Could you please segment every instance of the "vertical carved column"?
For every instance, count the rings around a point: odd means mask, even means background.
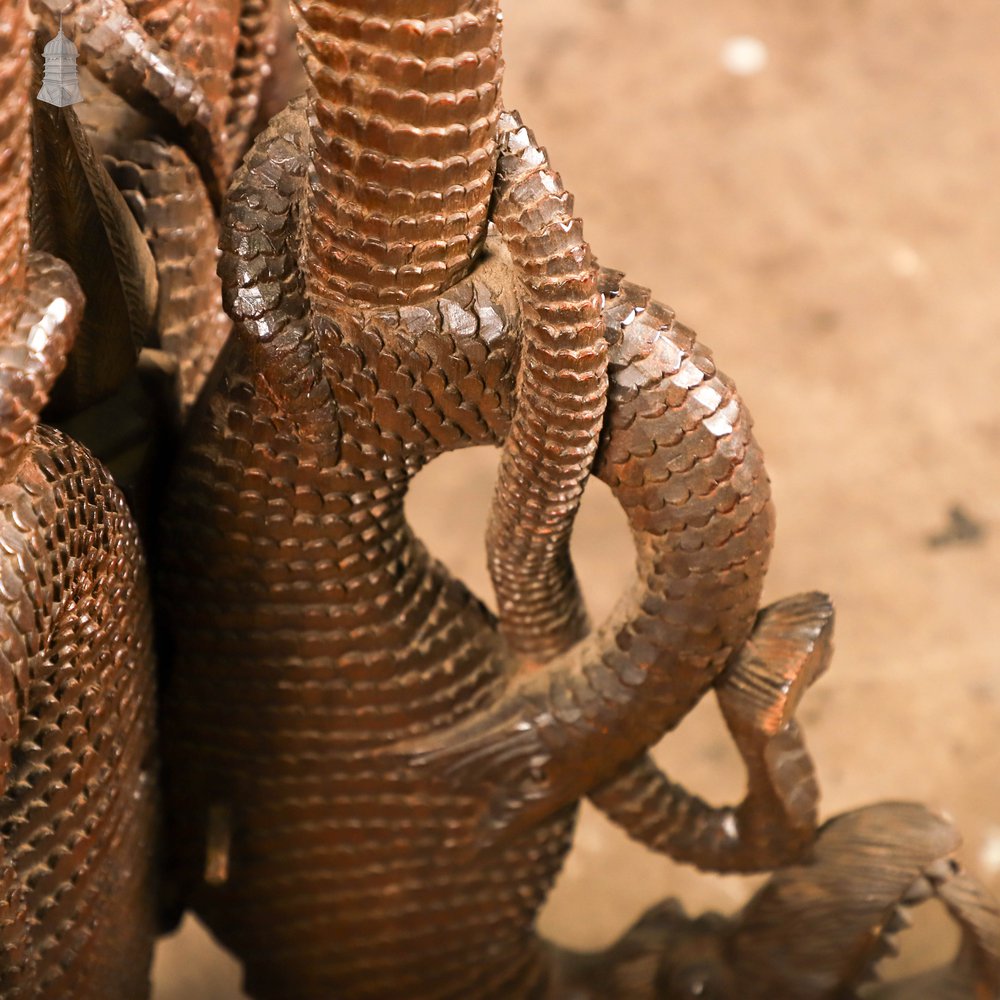
[[[313,170],[309,239],[310,294],[337,302],[409,302],[443,292],[468,271],[485,237],[496,155],[496,129],[502,68],[497,0],[429,0],[420,4],[407,0],[338,1],[295,0],[300,26],[300,46],[316,97],[311,132]]]

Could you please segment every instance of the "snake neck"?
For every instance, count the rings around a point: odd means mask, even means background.
[[[412,302],[441,293],[468,272],[485,239],[496,158],[496,137],[502,69],[498,0],[423,0],[312,2],[296,0],[300,45],[314,93],[310,123],[311,140],[310,229],[308,241],[310,296],[337,303]]]

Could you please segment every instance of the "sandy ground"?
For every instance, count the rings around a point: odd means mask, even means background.
[[[1000,288],[994,275],[1000,260],[1000,66],[995,57],[1000,9],[993,0],[811,0],[706,0],[698,5],[662,0],[506,0],[507,104],[521,109],[561,170],[600,259],[650,287],[698,331],[749,403],[769,462],[780,520],[767,598],[818,588],[832,593],[839,611],[833,667],[799,712],[823,783],[825,815],[881,798],[917,799],[947,811],[964,830],[966,865],[1000,892],[1000,660],[995,636],[1000,615],[1000,470],[994,453],[1000,433]],[[749,891],[749,880],[705,877],[651,856],[585,807],[573,854],[541,919],[544,933],[566,944],[592,948],[611,942],[653,901],[678,894],[690,910],[736,908]],[[481,542],[495,456],[482,451],[442,459],[415,482],[411,517],[433,550],[484,596],[489,594]],[[590,488],[575,539],[577,564],[596,618],[605,613],[632,575],[632,548],[621,516],[602,485]],[[706,705],[656,750],[669,772],[717,802],[740,797],[741,775],[714,710]],[[160,947],[156,969],[156,1000],[227,1000],[238,997],[239,970],[191,923]],[[923,962],[946,946],[943,922],[931,920],[911,932],[909,952]],[[761,46],[730,44],[745,35]]]

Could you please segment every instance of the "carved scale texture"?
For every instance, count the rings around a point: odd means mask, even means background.
[[[207,134],[211,132],[217,117],[192,69],[178,66],[161,44],[145,30],[143,23],[134,15],[124,0],[81,0],[73,10],[76,44],[89,69],[106,82],[123,98],[138,105],[141,111],[157,108],[173,116],[182,127],[198,121]],[[38,0],[39,5],[58,15],[61,6],[49,0]]]
[[[307,72],[316,90],[312,131],[314,177],[311,194],[310,291],[315,298],[341,302],[412,302],[443,291],[468,272],[485,236],[496,158],[496,132],[502,64],[497,0],[431,0],[415,4],[412,0],[294,0],[299,19],[299,40]]]
[[[487,612],[428,557],[406,528],[402,507],[407,480],[427,452],[490,434],[484,421],[470,411],[461,424],[446,425],[440,402],[416,400],[410,441],[384,441],[390,462],[373,446],[366,357],[345,343],[338,359],[343,461],[321,467],[302,454],[283,414],[270,403],[238,343],[226,349],[219,384],[175,485],[167,564],[181,664],[170,699],[178,829],[173,842],[188,853],[180,859],[192,900],[219,936],[246,961],[249,989],[261,996],[508,996],[536,976],[529,915],[540,905],[568,841],[566,820],[485,857],[474,855],[477,802],[420,781],[399,765],[381,770],[357,753],[450,721],[482,704],[501,680],[502,666]],[[447,304],[477,336],[446,336],[438,309],[387,310],[381,331],[370,331],[371,361],[407,385],[446,372],[451,383],[475,370],[496,375],[511,371],[510,340],[491,345],[502,329],[497,304],[486,287],[456,290]],[[255,160],[266,176],[238,188],[232,215],[244,231],[240,246],[271,245],[280,226],[296,230],[289,203],[267,188],[268,158]],[[230,881],[218,889],[200,884],[208,809],[228,810],[233,834]],[[243,251],[248,268],[288,267],[288,256]],[[427,909],[426,885],[441,886],[451,905]],[[279,132],[268,152],[286,158],[292,150]],[[248,497],[264,518],[251,526],[242,505]],[[384,345],[401,339],[396,356]]]
[[[96,155],[85,129],[72,108],[56,108],[39,103],[34,112],[33,184],[31,214],[31,234],[33,247],[60,257],[71,266],[85,294],[86,308],[65,369],[50,398],[48,414],[60,419],[111,396],[128,377],[153,326],[157,298],[156,265],[125,203]]]
[[[668,779],[647,753],[640,757],[610,785],[591,794],[593,803],[636,840],[678,862],[694,863],[704,870],[753,872],[780,865],[786,858],[800,851],[814,831],[815,804],[819,796],[812,769],[796,727],[791,727],[789,734],[774,738],[769,747],[777,761],[775,778],[765,773],[766,784],[754,775],[767,792],[772,781],[783,795],[778,805],[788,802],[797,807],[796,821],[803,812],[812,825],[799,822],[798,840],[789,846],[790,836],[780,823],[772,820],[770,827],[747,830],[739,807],[711,805]]]
[[[245,964],[249,991],[257,997],[518,997],[540,995],[545,979],[532,923],[566,851],[574,803],[685,715],[745,638],[753,619],[769,548],[771,519],[766,478],[736,391],[671,313],[609,271],[600,276],[612,379],[596,469],[625,507],[636,538],[640,581],[610,623],[513,692],[515,704],[537,705],[549,724],[532,728],[526,757],[504,757],[501,733],[498,770],[519,796],[523,765],[556,754],[557,736],[588,746],[568,767],[576,783],[543,790],[544,811],[525,831],[490,840],[498,782],[454,782],[391,751],[398,742],[443,733],[510,699],[512,658],[488,611],[429,557],[406,525],[402,503],[410,477],[446,449],[502,442],[515,412],[518,346],[512,260],[498,241],[472,276],[426,304],[315,312],[309,320],[298,258],[308,159],[306,117],[294,107],[261,135],[234,187],[224,227],[223,289],[239,335],[226,347],[177,468],[165,518],[164,597],[178,660],[167,699],[175,863],[187,899]],[[228,879],[204,880],[205,856],[227,853]]]
[[[134,998],[146,996],[154,928],[153,897],[155,776],[149,771],[153,729],[153,675],[147,600],[135,530],[125,504],[101,466],[67,438],[43,426],[19,476],[0,489],[4,535],[3,578],[12,582],[29,570],[22,584],[46,599],[39,612],[45,631],[30,630],[19,637],[34,665],[23,698],[25,705],[6,791],[0,799],[0,834],[4,842],[5,862],[15,875],[7,905],[22,911],[24,950],[0,968],[0,994],[49,998]],[[24,623],[23,597],[19,605],[5,604],[2,614],[8,626]],[[9,530],[17,522],[24,524],[18,536]]]
[[[154,677],[147,582],[137,532],[123,498],[102,466],[75,442],[49,427],[30,429],[47,390],[63,362],[70,340],[64,328],[79,322],[81,299],[67,266],[41,255],[31,257],[29,296],[17,338],[6,337],[0,355],[0,383],[5,411],[28,439],[14,464],[8,457],[0,490],[0,691],[3,703],[3,758],[0,769],[0,996],[85,1000],[145,997],[154,931],[155,775],[150,771],[154,725]]]
[[[759,613],[752,633],[729,664],[715,691],[721,711],[747,772],[747,795],[738,806],[712,806],[670,780],[646,753],[633,760],[607,786],[590,792],[591,801],[632,837],[675,860],[691,862],[708,871],[758,871],[779,866],[797,858],[814,838],[819,791],[812,764],[794,717],[800,698],[829,664],[834,610],[827,596],[813,592],[780,601]]]
[[[141,24],[151,38],[155,39],[178,63],[191,69],[207,100],[216,106],[223,104],[228,96],[230,78],[234,68],[238,29],[237,6],[233,0],[206,3],[193,0],[126,0],[126,6]]]
[[[233,156],[231,166],[235,166],[245,149],[260,114],[260,93],[265,80],[272,73],[271,60],[275,53],[280,22],[274,0],[241,0],[239,16],[239,36],[230,85],[230,107],[227,122],[227,129]]]
[[[218,224],[196,168],[182,148],[140,139],[116,149],[117,157],[105,159],[118,189],[122,192],[147,241],[155,259],[159,286],[157,329],[160,346],[179,362],[180,407],[185,412],[193,403],[232,326],[221,305],[221,285],[216,273],[218,254]]]
[[[599,274],[609,352],[608,404],[593,473],[607,483],[625,511],[636,545],[638,579],[610,617],[592,634],[540,670],[521,670],[509,685],[502,699],[465,727],[413,742],[407,748],[415,761],[471,788],[486,783],[498,791],[491,806],[494,823],[528,825],[554,806],[571,802],[610,778],[686,715],[749,635],[769,555],[773,526],[768,484],[747,413],[733,387],[688,330],[674,321],[674,314],[614,272]]]
[[[231,150],[226,129],[228,100],[213,101],[205,91],[225,93],[228,77],[221,74],[232,65],[232,58],[219,53],[229,51],[224,44],[217,49],[217,40],[226,42],[235,51],[237,15],[224,4],[190,4],[197,13],[197,28],[183,15],[189,4],[179,5],[176,29],[185,29],[186,47],[196,49],[207,44],[210,50],[202,54],[208,62],[209,73],[198,62],[185,63],[148,31],[123,0],[79,0],[73,11],[76,42],[88,69],[137,109],[158,121],[173,120],[186,134],[192,152],[213,195],[220,198],[231,168]],[[151,28],[166,31],[167,41],[174,41],[170,29],[173,23],[162,24],[152,9],[148,12]],[[51,16],[62,8],[55,0],[33,0]]]
[[[87,68],[117,94],[148,118],[154,129],[176,141],[180,137],[197,164],[216,208],[238,160],[246,149],[259,114],[261,85],[271,70],[267,60],[273,55],[280,20],[275,0],[78,0],[73,9],[74,35]],[[53,34],[61,0],[32,0]]]
[[[526,656],[546,661],[585,635],[588,622],[568,551],[572,526],[597,447],[607,392],[607,352],[597,280],[597,265],[582,235],[582,223],[572,215],[572,200],[533,137],[515,115],[502,118],[494,222],[510,253],[520,287],[522,338],[517,407],[504,446],[487,540],[488,558],[504,635],[513,649]]]
[[[241,7],[253,8],[246,23],[260,30],[255,14],[269,6],[262,0],[246,0],[241,4],[236,0],[167,0],[127,0],[126,5],[145,30],[149,39],[166,53],[172,66],[191,76],[207,105],[211,123],[210,130],[223,176],[228,176],[245,147],[248,128],[243,127],[242,115],[233,116],[234,109],[230,106],[231,82],[238,68],[249,86],[241,88],[241,105],[245,106],[253,91],[254,82],[246,56],[255,57],[256,51],[245,53],[242,62],[238,62],[241,24]],[[236,136],[230,126],[236,126]]]
[[[986,891],[961,871],[953,855],[961,839],[944,819],[913,803],[881,803],[834,817],[820,829],[814,843],[793,863],[775,873],[732,920],[710,913],[691,920],[674,899],[651,908],[618,943],[601,955],[563,955],[553,997],[580,1000],[676,1000],[698,996],[721,1000],[812,1000],[867,997],[890,1000],[991,1000],[1000,994],[1000,909]],[[961,937],[951,964],[879,985],[880,961],[899,952],[897,936],[912,924],[911,908],[935,897],[949,913]]]
[[[56,375],[63,367],[83,311],[83,303],[79,288],[68,265],[46,254],[25,255],[29,276],[23,297],[19,304],[20,319],[11,327],[0,331],[0,411],[4,415],[0,426],[0,481],[7,478],[18,465]]]
[[[18,0],[1,0],[0,5],[0,332],[12,329],[19,315],[24,279],[22,262],[28,239],[27,194],[28,187],[29,117],[24,112],[24,79],[29,76],[28,45],[29,34],[24,24],[24,5]]]
[[[728,958],[741,995],[753,1000],[787,997],[791,1000],[815,1000],[856,994],[843,988],[871,978],[880,959],[898,952],[893,936],[910,924],[905,908],[937,896],[956,923],[962,937],[954,963],[872,993],[887,1000],[958,1000],[962,997],[989,1000],[1000,992],[1000,912],[994,899],[964,873],[952,857],[961,839],[947,821],[915,803],[881,803],[832,818],[821,830],[814,846],[798,863],[778,870],[747,904],[728,942]]]
[[[180,671],[171,699],[178,866],[188,896],[246,962],[251,990],[260,997],[524,997],[544,992],[551,953],[539,948],[531,924],[565,851],[575,801],[586,793],[635,836],[671,854],[738,867],[761,862],[760,839],[739,828],[740,809],[709,809],[634,752],[681,719],[747,635],[771,538],[766,480],[735,390],[672,315],[612,272],[597,272],[561,184],[529,132],[504,126],[494,217],[499,234],[470,278],[486,229],[500,65],[496,5],[468,0],[297,2],[318,103],[312,122],[312,186],[306,189],[308,124],[300,109],[267,136],[235,191],[224,237],[224,297],[240,334],[225,355],[179,474],[167,538],[185,547],[167,557]],[[894,884],[862,914],[854,903],[871,889],[871,865],[843,866],[864,853],[867,837],[850,837],[767,887],[734,930],[714,921],[665,920],[579,970],[573,996],[649,996],[703,977],[706,954],[766,995],[790,995],[821,966],[835,970],[825,995],[852,977],[837,966],[863,950],[923,853],[873,867]],[[273,22],[268,0],[80,0],[79,11],[95,68],[139,106],[176,117],[216,195],[252,124]],[[72,885],[36,900],[31,891],[51,882],[38,867],[26,879],[7,853],[0,857],[0,931],[6,974],[35,996],[141,995],[149,898],[135,881],[103,889],[122,904],[114,958],[108,959],[110,916],[86,942],[70,933],[81,912],[45,938],[48,918],[77,904]],[[225,326],[211,297],[183,277],[208,273],[214,257],[206,199],[182,153],[145,144],[119,175],[159,262],[163,346],[182,357],[183,405],[190,405]],[[499,625],[430,559],[406,528],[401,505],[408,478],[441,450],[505,442],[490,544],[502,615]],[[601,632],[566,653],[587,627],[565,546],[598,429],[603,428],[597,468],[628,512],[639,550],[639,583]],[[815,787],[796,732],[766,685],[794,681],[767,658],[738,676],[750,718],[731,728],[753,778],[811,830]],[[969,996],[973,965],[996,994],[997,911],[967,879],[941,879],[934,862],[926,873],[964,931],[962,958],[946,975],[949,996]],[[121,505],[93,489],[88,456],[45,429],[22,468],[36,466],[48,486],[69,469],[72,528]],[[21,461],[49,361],[4,348],[0,373],[14,407],[3,445],[6,469]],[[1,734],[57,772],[58,735],[17,701],[42,686],[17,677],[0,690]],[[46,830],[14,860],[51,859],[101,827],[83,807],[56,830]],[[128,882],[141,840],[134,825],[115,842],[116,873]],[[831,885],[844,899],[795,907],[811,883]],[[653,966],[677,940],[678,978],[666,986]],[[28,800],[39,772],[2,759]],[[114,772],[101,771],[84,800],[117,795]],[[822,931],[789,939],[785,927],[816,918]],[[86,672],[100,627],[76,644]],[[39,951],[60,956],[60,971],[40,975]],[[809,969],[790,984],[791,943]],[[133,760],[128,718],[117,721],[126,731],[117,761]],[[603,423],[605,354],[611,354],[610,403]],[[300,213],[311,198],[314,222],[305,241]],[[14,824],[28,829],[38,804],[30,803]],[[11,661],[46,678],[21,650]],[[53,673],[54,699],[72,683]],[[560,959],[547,990],[561,992]],[[22,532],[39,506],[14,518]],[[719,703],[739,699],[724,681]]]

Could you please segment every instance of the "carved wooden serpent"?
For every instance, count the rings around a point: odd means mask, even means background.
[[[815,786],[791,715],[803,690],[827,664],[832,611],[819,594],[780,603],[753,621],[772,531],[766,478],[738,396],[693,337],[643,291],[594,265],[557,176],[518,119],[499,115],[499,27],[495,3],[409,4],[301,3],[302,33],[318,102],[293,107],[260,138],[229,196],[223,235],[224,296],[238,328],[191,423],[165,520],[165,587],[177,650],[167,732],[176,866],[188,898],[247,965],[249,989],[257,996],[514,996],[598,989],[594,963],[554,953],[534,938],[531,923],[567,848],[574,803],[585,794],[640,839],[680,857],[723,870],[773,866],[802,849],[813,835]],[[890,807],[841,818],[801,863],[773,881],[732,928],[653,915],[600,964],[600,996],[742,995],[826,996],[854,981],[879,950],[879,934],[902,897],[919,898],[925,869],[967,931],[949,990],[996,989],[995,915],[975,888],[936,863],[956,846],[943,825],[918,811]],[[428,558],[405,524],[401,505],[409,477],[434,456],[459,445],[502,443],[504,450],[489,543],[500,622]],[[591,465],[625,506],[636,538],[640,584],[612,620],[589,637],[566,549],[573,515]],[[642,753],[713,685],[749,770],[749,797],[739,809],[711,809],[667,781]],[[843,903],[898,858],[871,905],[825,942],[788,931],[817,909],[800,897],[812,880],[830,882]],[[106,27],[125,7],[97,2],[90,52],[109,80],[142,105],[149,90],[128,66],[156,64],[151,46],[125,58],[108,44]],[[189,119],[188,145],[210,190],[226,175],[219,111]],[[166,157],[146,148],[146,175],[124,154],[114,172],[139,216]],[[203,348],[211,295],[180,308],[179,362]],[[697,960],[700,930],[716,951],[711,976]],[[162,280],[172,250],[151,240]],[[810,975],[788,977],[798,953]],[[156,95],[178,120],[181,102]]]
[[[31,85],[28,26],[23,3],[0,3],[0,339],[0,892],[0,996],[7,998],[140,998],[148,993],[159,875],[152,610],[140,538],[125,499],[103,466],[74,439],[36,421],[62,375],[61,414],[108,394],[101,369],[117,372],[118,343],[103,323],[123,309],[134,322],[144,290],[130,285],[122,255],[139,249],[121,230],[110,231],[112,256],[95,267],[84,260],[108,249],[92,243],[107,215],[128,210],[113,204],[113,191],[72,111],[38,108],[33,137],[26,103]],[[152,225],[170,223],[155,246],[168,302],[161,311],[164,346],[179,354],[181,398],[193,396],[207,349],[213,352],[222,309],[211,285],[187,299],[170,273],[179,250],[214,265],[216,230],[211,215],[185,219],[186,204],[209,206],[187,175],[184,206],[171,205],[168,220],[156,217],[157,197],[152,198]],[[52,254],[28,251],[29,183],[32,162],[31,244],[74,261],[88,294],[87,309],[74,272]],[[171,179],[162,169],[162,160],[187,161],[181,150],[158,148],[156,195],[169,194]],[[125,297],[101,302],[100,294],[114,292],[114,277],[102,284],[99,270],[118,277]],[[128,148],[140,154],[129,167],[142,170],[142,143]],[[185,324],[185,307],[193,303],[195,315]]]
[[[691,334],[642,291],[595,267],[559,179],[519,119],[499,115],[499,30],[495,3],[423,4],[388,3],[299,5],[301,40],[317,100],[281,115],[255,145],[228,198],[223,235],[223,292],[237,328],[192,424],[168,505],[165,578],[178,666],[169,696],[178,866],[188,899],[244,963],[253,996],[529,996],[562,989],[551,959],[530,928],[568,845],[574,804],[585,794],[645,841],[711,868],[774,865],[811,838],[815,788],[791,715],[802,690],[826,664],[831,613],[815,594],[774,606],[749,638],[771,538],[767,481],[738,396]],[[502,443],[503,454],[488,543],[500,614],[498,623],[424,552],[403,518],[406,483],[433,456],[459,446]],[[637,545],[639,584],[612,619],[588,637],[566,549],[573,515],[591,464],[626,509]],[[749,769],[750,793],[739,810],[712,810],[669,783],[642,753],[721,678],[720,701]],[[500,154],[490,206],[494,141]]]

